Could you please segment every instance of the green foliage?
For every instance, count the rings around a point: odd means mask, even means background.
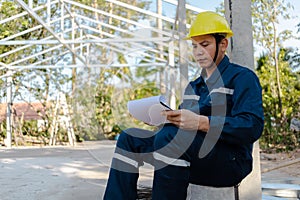
[[[122,124],[117,120],[113,111],[115,107],[121,108],[117,111],[124,113],[127,107],[123,105],[127,98],[120,99],[116,102],[120,101],[124,103],[115,106],[115,94],[121,86],[113,82],[115,81],[119,81],[123,84],[130,84],[133,80],[132,72],[128,67],[118,68],[111,68],[100,69],[100,73],[92,78],[96,83],[96,85],[87,83],[75,89],[76,99],[73,101],[79,103],[81,109],[77,111],[78,113],[76,122],[77,124],[77,131],[83,139],[88,140],[98,139],[104,136],[111,139],[120,132]],[[93,22],[85,22],[90,26],[92,26],[99,31],[99,38],[106,38],[108,34],[103,34],[105,32],[121,38],[133,37],[126,30],[136,28],[132,25],[128,25],[128,24],[102,14],[103,13],[97,13],[90,9],[83,10],[81,9],[77,9],[73,11],[84,16],[88,16],[95,19],[99,23]],[[99,9],[107,13],[129,20],[137,21],[145,18],[145,15],[123,7],[101,0],[80,0],[79,2],[94,8]],[[114,62],[120,64],[126,64],[127,62],[124,54],[111,51],[111,50],[106,47],[100,47],[92,44],[90,48],[92,62],[98,63],[100,62],[108,65]],[[121,1],[137,7],[146,9],[150,3],[146,1],[126,0]],[[80,113],[89,113],[84,116],[80,116]],[[122,96],[118,94],[117,98],[121,98]],[[110,27],[113,26],[118,27],[114,29]],[[82,78],[78,75],[77,80]],[[91,77],[94,75],[90,74],[87,76]]]
[[[48,141],[49,136],[49,132],[45,129],[43,130],[39,130],[36,120],[30,120],[28,121],[24,121],[21,126],[21,129],[16,128],[13,132],[13,138],[12,144],[17,145],[31,145],[36,143],[44,145],[48,144],[49,140]],[[4,140],[6,136],[6,123],[4,120],[1,124],[0,133],[0,140]],[[59,133],[57,134],[61,135],[63,134]],[[59,140],[62,141],[64,140]]]
[[[63,91],[72,84],[72,94],[74,94],[74,99],[67,99],[73,103],[74,109],[74,114],[75,132],[80,139],[86,139],[93,140],[103,137],[103,133],[114,132],[118,130],[114,124],[113,118],[109,110],[111,94],[114,86],[107,83],[114,77],[120,79],[126,82],[130,82],[130,70],[127,68],[107,70],[99,75],[99,84],[92,84],[88,81],[81,83],[75,88],[78,82],[76,69],[72,69],[72,78],[69,72],[62,68],[54,69],[31,69],[19,71],[14,73],[13,82],[14,88],[13,99],[29,99],[23,94],[28,94],[44,103],[51,98],[55,97],[58,91]],[[50,19],[53,20],[60,18],[62,13],[67,14],[67,9],[80,15],[90,17],[91,21],[82,21],[80,22],[94,28],[101,39],[108,36],[104,34],[106,32],[117,37],[131,37],[126,29],[134,27],[109,17],[109,13],[115,15],[128,19],[136,21],[145,18],[145,15],[113,4],[103,0],[80,0],[79,2],[89,6],[90,9],[82,9],[76,6],[72,7],[66,5],[63,11],[60,3],[52,4],[50,10]],[[38,62],[43,65],[70,64],[76,64],[76,60],[64,45],[57,50],[51,44],[47,45],[32,45],[24,49],[19,46],[7,45],[9,46],[0,46],[0,54],[7,53],[7,56],[0,57],[0,61],[6,64],[19,65],[26,65]],[[0,39],[5,39],[9,37],[16,40],[40,40],[48,37],[53,38],[52,34],[43,27],[36,28],[39,24],[36,19],[27,14],[0,25]],[[123,54],[114,52],[106,47],[101,47],[97,45],[90,45],[89,63],[94,65],[94,61],[108,64],[112,61],[114,56],[118,58],[115,62],[122,64],[127,63]],[[0,3],[0,19],[7,19],[25,11],[15,2],[9,1]],[[72,22],[70,17],[66,17],[62,28],[58,22],[54,22],[49,26],[55,33],[59,33],[64,29],[66,30],[70,28]],[[147,8],[151,2],[145,1],[130,1],[122,1],[141,8]],[[46,22],[49,20],[47,6],[35,12]],[[58,36],[67,39],[71,39],[72,35],[71,30]],[[34,0],[32,3],[35,8],[44,3],[44,2]],[[88,76],[78,77],[80,82],[91,75],[91,69],[88,69]],[[104,15],[94,11],[92,8],[100,9],[107,13],[108,15]],[[82,29],[85,36],[91,33],[91,30]],[[80,37],[82,33],[75,29],[75,36]],[[6,69],[0,71],[0,75],[6,74]],[[2,86],[6,82],[1,79],[0,84]],[[75,49],[79,47],[79,44],[74,44]],[[47,116],[51,125],[51,117]],[[75,21],[82,20],[79,16]],[[32,31],[24,32],[33,27]],[[18,33],[20,36],[11,37]],[[115,29],[111,28],[113,26],[117,27]],[[86,48],[82,51],[87,51]]]
[[[45,101],[49,95],[55,94],[50,92],[50,86],[61,91],[61,86],[67,81],[65,74],[61,73],[63,69],[39,69],[33,70],[27,69],[29,70],[21,70],[17,72],[15,71],[13,75],[14,94],[14,98],[23,99],[24,93],[30,94],[41,101]],[[25,32],[29,29],[34,28],[40,24],[28,15],[23,16],[9,21],[0,25],[0,39],[5,39],[9,37],[16,40],[38,40],[51,35],[42,27],[33,31]],[[50,47],[35,45],[33,45],[29,48],[22,49],[21,46],[6,45],[8,46],[0,46],[0,54],[4,53],[8,54],[0,58],[0,61],[8,65],[25,65],[31,64],[37,61],[43,60],[53,55],[59,54],[57,50],[34,56],[36,57],[31,56],[32,54],[45,51]],[[4,2],[1,4],[0,15],[3,19],[12,17],[24,11],[17,3],[12,1],[13,2]],[[57,58],[44,63],[50,65],[56,63],[60,58],[58,55]],[[38,12],[41,16],[45,16],[46,11],[45,9]],[[8,69],[3,69],[0,73],[1,76],[6,73]],[[55,16],[55,10],[53,7],[51,13]],[[38,4],[35,0],[33,3]],[[19,32],[19,36],[15,35]],[[19,62],[19,60],[23,60],[23,62]],[[2,79],[0,83],[2,83]]]
[[[121,68],[119,69],[106,69],[101,72],[97,87],[97,90],[95,94],[96,108],[96,118],[101,128],[101,132],[105,135],[106,138],[113,139],[124,129],[134,126],[137,126],[141,128],[149,128],[144,124],[136,120],[129,116],[127,109],[127,102],[130,100],[142,98],[151,96],[159,94],[159,90],[155,84],[152,76],[154,75],[143,70],[147,68],[140,68],[136,70],[133,74],[128,68]],[[109,80],[115,80],[118,79],[122,83],[117,85],[113,86]],[[137,82],[137,77],[143,78],[143,82]]]
[[[290,19],[291,17],[289,10],[294,8],[292,5],[284,0],[268,0],[258,1],[252,0],[253,26],[253,33],[256,44],[263,49],[263,54],[258,58],[257,65],[257,70],[263,89],[263,104],[265,115],[265,126],[263,134],[260,140],[261,147],[265,149],[286,150],[291,150],[299,146],[299,134],[292,132],[289,127],[291,119],[299,114],[299,97],[300,93],[298,85],[299,85],[299,72],[298,74],[292,71],[293,67],[299,65],[296,50],[286,49],[283,48],[283,42],[291,38],[292,36],[290,29],[279,32],[278,27],[280,18],[286,19]]]
[[[291,30],[283,30],[282,32],[278,33],[279,18],[281,17],[286,20],[290,19],[291,17],[288,10],[293,9],[293,7],[290,3],[286,3],[286,0],[266,0],[260,1],[252,0],[252,10],[254,31],[253,32],[256,43],[269,51],[272,56],[273,48],[274,44],[281,46],[283,41],[290,38],[292,33]]]
[[[300,74],[292,72],[288,61],[284,59],[287,53],[286,49],[281,49],[278,54],[278,58],[280,65],[280,80],[282,84],[282,101],[283,111],[282,113],[278,112],[278,99],[273,97],[276,97],[276,87],[274,83],[275,76],[275,71],[273,66],[270,61],[270,57],[263,55],[259,58],[257,72],[260,79],[263,91],[263,106],[265,114],[265,126],[263,135],[260,140],[262,148],[266,149],[287,150],[291,150],[295,148],[299,147],[300,135],[291,131],[289,126],[291,118],[297,117],[300,112],[300,88],[298,87],[299,83]]]
[[[76,89],[71,103],[72,107],[72,112],[73,110],[72,116],[74,127],[74,129],[76,134],[80,140],[95,140],[103,138],[103,135],[101,135],[101,126],[100,126],[96,116],[97,100],[95,96],[97,92],[95,88],[95,85],[87,84],[83,84],[81,87]]]
[[[151,74],[144,74],[142,83],[134,81],[133,75],[129,68],[111,68],[109,69],[101,69],[100,75],[98,73],[96,84],[88,83],[84,83],[74,91],[74,95],[72,99],[72,103],[73,112],[72,114],[75,127],[75,131],[79,138],[83,140],[96,140],[105,138],[112,139],[121,132],[121,130],[134,126],[148,128],[150,127],[130,117],[129,116],[126,105],[129,100],[152,96],[159,94],[159,90],[156,85]],[[121,82],[121,84],[117,84],[114,82]],[[139,74],[137,69],[137,74]],[[90,76],[96,78],[92,75]]]

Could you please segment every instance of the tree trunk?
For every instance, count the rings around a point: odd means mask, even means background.
[[[274,21],[272,21],[272,25],[274,30],[273,41],[274,39],[273,50],[273,56],[275,64],[276,74],[277,93],[278,101],[278,107],[280,115],[282,115],[282,108],[281,91],[280,74],[279,66],[278,62],[277,51],[276,52],[277,46],[277,39],[276,41],[277,35],[277,29]],[[274,13],[276,13],[276,5],[274,5]]]

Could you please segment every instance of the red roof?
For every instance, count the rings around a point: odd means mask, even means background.
[[[34,120],[43,119],[41,118],[46,115],[45,114],[46,109],[41,102],[29,102],[31,103],[24,102],[20,102],[18,103],[13,103],[12,110],[17,117],[20,118],[24,115],[24,120]],[[0,104],[0,122],[6,120],[7,107],[7,103],[4,103]]]

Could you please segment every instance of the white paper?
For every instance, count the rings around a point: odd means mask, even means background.
[[[169,109],[161,104],[161,102],[162,102],[167,105],[165,101],[165,97],[160,95],[161,96],[156,96],[135,100],[130,101],[127,103],[127,107],[130,114],[135,118],[148,124],[156,126],[162,124],[167,123],[166,117],[161,115],[162,110],[169,110]]]

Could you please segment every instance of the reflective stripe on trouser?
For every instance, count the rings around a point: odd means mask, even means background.
[[[110,170],[109,177],[104,195],[104,200],[136,200],[137,198],[137,189],[136,191],[138,177],[138,173],[133,173],[125,172],[115,169],[112,167]],[[117,160],[113,160],[113,164],[115,161]]]
[[[123,150],[117,147],[113,157],[109,177],[106,189],[104,196],[104,200],[113,200],[118,199],[123,200],[137,200],[137,191],[136,191],[138,176],[138,172],[139,162],[133,158],[129,157],[130,155]]]
[[[179,166],[184,167],[188,167],[190,166],[190,162],[187,161],[182,159],[168,157],[156,152],[154,152],[153,155],[154,159],[158,161],[160,161],[167,164],[168,165]]]
[[[139,174],[138,173],[138,167],[142,165],[144,160],[152,160],[148,157],[139,156],[139,152],[153,152],[153,139],[150,135],[154,133],[149,131],[138,129],[129,129],[122,132],[119,137],[117,142],[117,146],[113,157],[111,167],[107,184],[103,200],[137,200],[137,182]],[[132,136],[146,134],[151,137],[149,138],[137,138]]]
[[[188,167],[182,167],[169,165],[165,167],[157,170],[155,170],[154,175],[153,187],[152,192],[152,200],[174,200],[172,199],[181,200],[186,200],[187,196],[187,190],[189,183],[189,177],[190,171]]]
[[[109,178],[104,198],[106,200],[136,200],[137,194],[138,166],[142,165],[144,161],[154,164],[155,168],[152,199],[155,200],[182,200],[186,199],[187,188],[189,181],[189,162],[191,158],[186,152],[193,140],[193,134],[179,131],[177,127],[170,125],[166,125],[154,136],[152,132],[139,129],[129,129],[123,132],[118,139],[116,151],[113,160]],[[131,136],[139,134],[149,134],[150,138],[140,138]],[[151,160],[150,156],[145,156],[145,153],[150,153],[148,155],[152,155],[151,152],[154,152],[154,148],[156,150],[153,154],[155,159]],[[143,153],[140,157],[138,153]],[[138,154],[132,154],[129,152],[137,153]],[[122,168],[128,171],[122,171]]]
[[[189,183],[189,179],[190,169],[189,171],[190,162],[185,160],[168,157],[154,151],[154,158],[156,162],[162,162],[166,164],[164,167],[156,169],[154,173],[153,189],[152,196],[152,200],[169,200],[173,199],[180,200],[185,200],[187,196],[187,188]]]
[[[193,155],[189,154],[191,146],[197,133],[192,131],[185,131],[178,128],[172,125],[167,125],[157,133],[155,139],[154,144],[155,152],[153,153],[154,159],[155,168],[153,185],[152,196],[152,200],[185,200],[187,196],[187,188],[189,183],[190,167],[190,161]]]

